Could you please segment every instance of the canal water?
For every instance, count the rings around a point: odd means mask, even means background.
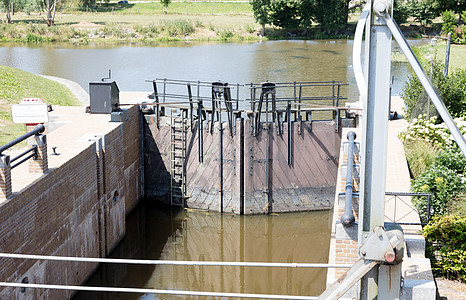
[[[61,77],[77,82],[87,91],[89,82],[99,80],[108,75],[108,70],[112,69],[112,77],[123,91],[152,91],[152,85],[145,81],[157,78],[210,81],[220,80],[225,82],[246,84],[263,82],[267,80],[273,82],[325,81],[332,80],[349,83],[349,87],[343,88],[342,93],[352,101],[356,101],[358,97],[352,66],[352,40],[297,41],[289,40],[246,43],[172,43],[153,46],[111,45],[102,44],[81,46],[65,45],[27,46],[4,45],[0,50],[0,64],[25,70],[33,73]],[[407,63],[397,63],[392,66],[392,73],[394,77],[393,94],[398,95],[409,71]],[[421,40],[413,40],[411,44],[425,43]]]
[[[220,261],[327,263],[328,258],[331,224],[331,211],[321,211],[272,215],[244,216],[178,209],[140,205],[128,218],[126,236],[110,257],[146,259]],[[325,289],[326,269],[313,269],[249,267],[166,266],[149,266],[102,264],[86,285],[147,288],[177,290],[298,295],[318,295]],[[188,296],[174,296],[147,294],[130,294],[85,292],[76,295],[75,300],[94,299],[185,299]],[[205,297],[197,297],[194,299],[213,299]]]

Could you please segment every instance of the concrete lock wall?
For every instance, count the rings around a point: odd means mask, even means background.
[[[50,170],[25,188],[0,204],[0,252],[13,253],[85,257],[103,257],[111,251],[123,237],[125,233],[125,216],[137,203],[141,196],[140,179],[140,114],[136,106],[127,111],[129,119],[86,148],[58,168]],[[91,263],[42,261],[2,258],[0,262],[0,277],[4,281],[71,285],[80,285],[90,276],[98,265]],[[71,297],[72,291],[49,290],[39,289],[1,288],[0,299],[63,299]]]
[[[266,130],[261,128],[257,137],[250,134],[250,120],[236,119],[236,130],[232,136],[226,122],[222,124],[223,145],[222,150],[222,160],[223,176],[220,176],[220,134],[219,125],[217,121],[211,134],[207,129],[209,123],[203,122],[203,161],[199,163],[199,136],[198,123],[194,122],[194,131],[188,125],[186,143],[186,198],[185,203],[186,207],[222,211],[221,202],[224,212],[252,214],[328,209],[332,208],[337,177],[338,161],[341,137],[339,131],[335,131],[335,123],[331,121],[297,122],[292,122],[291,147],[291,164],[288,166],[288,143],[287,126],[285,122],[282,134],[278,134],[275,125],[270,127],[267,146]],[[144,147],[145,159],[145,196],[164,203],[170,203],[170,120],[167,116],[160,119],[160,126],[157,127],[155,117],[146,115]],[[266,150],[269,146],[270,160],[266,162]],[[221,199],[221,182],[223,201]]]

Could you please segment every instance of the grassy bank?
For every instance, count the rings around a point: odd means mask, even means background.
[[[24,124],[13,124],[11,114],[11,104],[17,104],[24,98],[40,98],[48,104],[57,105],[81,105],[77,98],[63,85],[45,78],[20,70],[13,68],[4,66],[0,66],[0,144],[2,145],[24,133]]]

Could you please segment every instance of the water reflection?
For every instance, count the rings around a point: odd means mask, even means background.
[[[177,211],[161,208],[139,207],[127,220],[127,235],[111,256],[111,257],[178,260],[235,261],[279,262],[327,262],[330,237],[329,211],[286,214],[271,216],[242,216],[181,210]],[[318,295],[324,290],[325,285],[326,271],[322,269],[293,269],[229,267],[183,266],[143,266],[103,265],[86,285],[91,285],[208,291],[275,294]],[[187,296],[143,295],[107,293],[79,293],[74,299],[181,299]],[[208,299],[205,297],[196,297],[196,299]]]

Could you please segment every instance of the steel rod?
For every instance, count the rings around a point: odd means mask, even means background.
[[[37,146],[30,148],[22,153],[18,155],[10,160],[10,163],[12,163],[23,156],[30,152],[35,152],[37,148],[36,148]]]
[[[0,282],[0,286],[9,287],[34,288],[45,289],[70,290],[79,291],[104,292],[136,293],[143,294],[159,294],[174,295],[197,296],[218,297],[222,298],[225,297],[267,299],[293,299],[302,300],[317,299],[317,297],[309,296],[276,295],[258,294],[227,293],[215,292],[190,291],[176,290],[147,289],[143,288],[132,288],[110,287],[81,286],[63,285],[40,284],[28,283],[20,283]]]
[[[40,125],[35,126],[35,128],[19,137],[15,139],[0,147],[0,154],[4,151],[23,141],[31,136],[39,134],[45,131],[45,126],[42,124],[38,124]]]
[[[347,135],[348,141],[347,164],[346,182],[345,189],[345,208],[343,213],[340,219],[343,226],[347,227],[351,227],[355,222],[355,218],[352,212],[353,185],[353,165],[354,163],[353,159],[354,147],[354,141],[356,137],[356,132],[350,131]]]
[[[31,154],[17,162],[17,163],[11,165],[11,169],[12,169],[16,167],[22,163],[35,156],[36,156],[36,153],[33,153]]]
[[[249,267],[268,267],[291,268],[349,268],[353,265],[337,264],[315,263],[277,263],[255,262],[232,262],[210,261],[186,261],[164,260],[153,260],[131,259],[107,258],[78,257],[56,256],[6,253],[0,253],[0,258],[26,259],[37,260],[64,261],[68,261],[92,263],[132,264],[147,265],[179,265],[202,266],[216,266]]]

